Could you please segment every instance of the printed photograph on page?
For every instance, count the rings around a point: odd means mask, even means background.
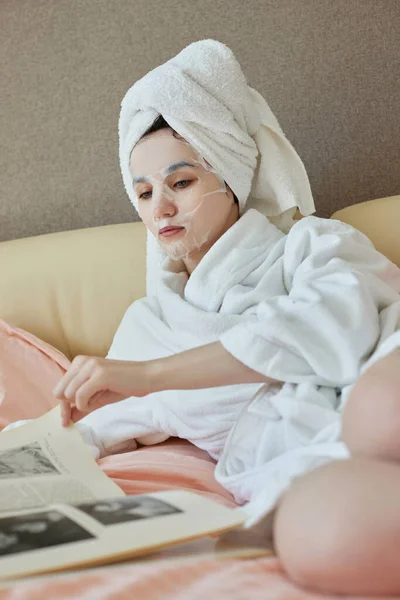
[[[0,479],[31,477],[45,475],[56,475],[61,473],[49,459],[44,452],[39,442],[33,442],[25,445],[2,451],[0,451]]]
[[[115,499],[100,501],[93,503],[86,503],[78,505],[77,508],[98,521],[103,525],[115,525],[120,523],[152,518],[184,512],[182,510],[162,500],[149,496],[128,496]]]
[[[58,503],[73,504],[98,501],[103,498],[124,496],[124,492],[98,466],[87,449],[78,431],[73,428],[61,428],[59,406],[40,417],[31,421],[23,426],[9,431],[0,436],[0,513],[30,509]]]
[[[74,521],[63,514],[55,510],[48,510],[39,512],[0,518],[0,556],[6,556],[23,552],[28,552],[90,539],[94,539],[93,534],[88,531]]]

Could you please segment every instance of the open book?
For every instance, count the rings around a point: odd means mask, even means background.
[[[241,527],[247,516],[238,509],[230,509],[196,494],[183,491],[171,491],[129,497],[101,471],[74,427],[62,428],[58,407],[42,417],[22,426],[0,434],[0,579],[12,579],[60,570],[73,569],[126,559],[161,550],[167,547]],[[245,546],[238,550],[239,555],[251,554],[251,548]],[[235,548],[222,547],[222,551],[235,556]]]

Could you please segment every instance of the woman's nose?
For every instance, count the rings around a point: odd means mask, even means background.
[[[174,216],[176,212],[176,208],[174,202],[166,197],[163,193],[159,196],[154,199],[155,201],[153,212],[156,219],[162,219],[168,217]]]

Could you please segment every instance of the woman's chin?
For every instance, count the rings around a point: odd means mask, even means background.
[[[173,260],[178,261],[189,257],[192,250],[189,245],[184,243],[184,240],[178,240],[173,243],[166,243],[163,241],[159,240],[159,244],[162,249],[169,258]]]

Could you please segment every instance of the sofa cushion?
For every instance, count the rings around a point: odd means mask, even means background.
[[[0,243],[0,318],[32,333],[60,350],[70,359],[78,354],[105,356],[125,311],[132,302],[145,294],[145,226],[141,223],[129,223],[49,234]]]
[[[355,227],[364,233],[374,243],[375,247],[397,265],[400,266],[400,195],[373,200],[353,205],[334,213],[331,218],[338,219]]]

